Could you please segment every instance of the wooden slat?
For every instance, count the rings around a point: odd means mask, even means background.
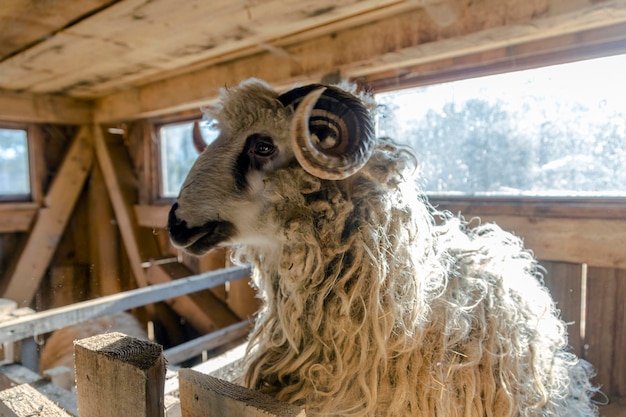
[[[560,310],[561,317],[568,325],[568,341],[574,352],[581,358],[583,354],[583,341],[581,337],[581,322],[582,266],[579,264],[563,263],[542,261],[541,264],[546,270],[544,281],[556,303],[556,307]]]
[[[248,321],[244,321],[231,325],[211,333],[189,341],[166,350],[164,355],[170,365],[180,363],[193,357],[199,355],[204,351],[212,350],[231,342],[245,338],[249,333],[251,329],[251,323]]]
[[[164,417],[164,385],[166,368],[161,346],[153,342],[133,338],[115,332],[76,341],[74,345],[78,407],[82,416],[97,417]]]
[[[224,416],[241,417],[306,417],[304,410],[296,406],[280,402],[265,394],[252,390],[188,369],[182,369],[179,373],[180,386],[179,390],[182,413],[182,417],[220,417]]]
[[[441,210],[447,210],[455,214],[459,213],[468,218],[485,216],[506,215],[534,218],[576,218],[599,219],[626,219],[626,203],[623,198],[614,199],[597,197],[590,198],[568,197],[561,198],[557,197],[462,197],[448,198],[441,196],[429,195],[429,201],[435,207]]]
[[[28,417],[32,416],[45,417],[71,417],[71,414],[66,412],[31,386],[27,384],[22,384],[0,392],[0,416],[5,417]]]
[[[54,95],[19,93],[7,91],[0,89],[0,117],[1,121],[44,123],[75,124],[83,124],[90,123],[92,119],[92,104],[90,101]]]
[[[12,386],[23,384],[28,384],[32,386],[44,396],[62,408],[68,413],[74,416],[78,417],[78,413],[76,400],[76,396],[55,384],[38,374],[30,370],[19,364],[7,364],[0,367],[0,375],[5,376]]]
[[[519,7],[511,9],[499,0],[466,3],[469,7],[456,22],[444,28],[438,27],[425,10],[419,8],[361,26],[343,30],[309,40],[283,46],[279,51],[264,52],[215,65],[209,65],[184,74],[179,74],[105,97],[96,102],[96,121],[118,121],[161,114],[205,105],[215,98],[220,87],[238,84],[241,80],[252,76],[264,79],[282,89],[296,82],[319,81],[325,73],[339,71],[343,77],[360,77],[385,71],[393,71],[409,66],[467,54],[507,47],[526,42],[537,41],[555,36],[626,22],[626,3],[622,1],[601,2],[590,6],[573,0],[559,3],[559,7],[545,7],[545,4],[518,2]]]
[[[217,374],[222,374],[224,369],[232,369],[238,367],[245,356],[247,345],[246,343],[241,343],[234,347],[228,349],[220,354],[190,368],[200,373],[215,376]],[[173,372],[167,377],[164,390],[166,395],[174,394],[178,391],[179,383],[177,372]],[[235,380],[238,375],[232,375]],[[233,382],[232,378],[229,382]],[[220,378],[227,380],[226,378]]]
[[[220,285],[226,282],[243,278],[250,275],[251,271],[249,267],[233,267],[218,271],[213,271],[173,281],[169,283],[150,286],[98,298],[46,311],[0,323],[0,342],[7,342],[16,341],[43,334],[74,324],[105,315],[128,310],[167,299]]]
[[[609,395],[613,395],[617,392],[617,388],[612,379],[616,356],[624,356],[624,346],[616,347],[617,307],[618,303],[624,304],[624,299],[617,300],[617,275],[615,270],[604,268],[593,268],[589,267],[587,275],[587,319],[585,343],[586,347],[586,359],[595,367],[597,374],[595,382],[602,386],[602,391]]]
[[[626,305],[626,270],[616,270],[616,289],[615,293],[616,305],[614,312],[616,326],[614,340],[614,350],[612,376],[613,392],[616,397],[626,398]],[[626,410],[624,410],[624,416],[626,416]]]
[[[207,290],[174,298],[168,298],[167,302],[179,315],[187,320],[195,329],[203,334],[214,331],[220,328],[237,323],[239,319],[236,314],[232,311],[215,296]],[[167,283],[193,274],[185,266],[179,263],[168,263],[160,265],[153,265],[148,269],[147,278],[150,285]]]
[[[482,222],[497,222],[503,229],[512,231],[517,235],[523,238],[526,247],[532,250],[538,259],[576,263],[586,263],[592,266],[626,268],[626,255],[623,249],[626,245],[626,220],[580,219],[565,219],[490,215],[480,216]]]
[[[14,267],[8,275],[8,284],[2,297],[16,300],[21,307],[30,304],[38,288],[74,207],[92,165],[93,155],[90,130],[86,127],[82,127],[76,136],[44,200],[45,206],[40,209],[35,223],[24,248],[18,257]]]

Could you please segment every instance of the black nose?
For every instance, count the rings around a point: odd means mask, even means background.
[[[180,224],[180,220],[177,217],[175,213],[177,209],[179,206],[177,202],[175,202],[172,206],[169,213],[168,218],[168,229],[169,229],[173,226]]]
[[[168,220],[167,229],[170,235],[170,237],[174,243],[183,244],[186,242],[189,236],[190,232],[186,222],[178,218],[176,214],[176,211],[179,207],[177,202],[172,205],[168,216]]]

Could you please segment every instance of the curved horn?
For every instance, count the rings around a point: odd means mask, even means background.
[[[199,122],[195,121],[193,125],[192,134],[192,138],[194,147],[198,153],[199,155],[207,146],[207,144],[203,137],[199,126]]]
[[[370,158],[374,143],[373,123],[367,110],[358,98],[342,90],[332,87],[321,86],[306,95],[297,105],[291,126],[291,142],[296,159],[307,172],[322,179],[335,180],[345,179],[360,170]]]

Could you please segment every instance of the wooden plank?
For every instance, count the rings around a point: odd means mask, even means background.
[[[6,208],[0,205],[0,233],[9,233],[24,232],[30,230],[31,225],[39,209],[29,204],[25,204],[25,208]]]
[[[132,194],[136,193],[136,184],[133,180],[135,176],[130,165],[128,155],[118,148],[115,159],[103,136],[102,129],[98,126],[94,126],[94,144],[99,165],[102,171],[124,246],[130,263],[130,267],[138,285],[142,287],[148,285],[142,265],[144,256],[159,258],[158,248],[154,239],[142,241],[143,245],[139,245],[139,233],[137,221],[132,210],[133,203]]]
[[[514,216],[498,215],[485,215],[480,218],[483,223],[494,222],[500,225],[503,229],[512,231],[517,235],[523,238],[525,246],[533,251],[537,259],[576,263],[585,263],[592,266],[615,268],[626,268],[626,254],[623,249],[626,245],[626,220],[582,219],[566,219]]]
[[[81,415],[92,417],[155,417],[164,416],[164,385],[166,368],[161,346],[153,342],[133,338],[115,332],[76,341],[74,346],[78,405]]]
[[[134,211],[137,219],[140,226],[154,228],[165,228],[167,224],[167,218],[171,205],[134,205]]]
[[[614,336],[612,377],[612,393],[617,397],[626,398],[626,305],[626,270],[616,270],[616,286],[615,297],[616,303],[614,313],[616,327]],[[626,416],[626,410],[624,410],[624,416]]]
[[[92,119],[92,104],[90,101],[56,95],[34,94],[22,92],[13,92],[0,89],[0,113],[3,121],[43,123],[76,124],[83,124],[90,123]]]
[[[41,208],[25,247],[16,259],[14,266],[8,275],[8,284],[2,297],[16,300],[20,306],[29,305],[32,301],[55,250],[82,189],[92,164],[93,154],[90,130],[83,126],[76,136],[44,200],[45,207]]]
[[[75,395],[53,383],[48,379],[18,364],[7,364],[0,367],[0,374],[7,378],[13,386],[17,384],[28,384],[32,386],[43,395],[59,406],[68,413],[74,416],[78,417],[77,401]]]
[[[199,355],[204,351],[215,349],[226,344],[246,337],[251,330],[251,323],[248,321],[242,321],[197,338],[190,341],[173,347],[165,351],[164,355],[170,365],[180,363],[193,357]]]
[[[219,328],[237,323],[240,318],[220,300],[208,290],[204,291],[167,299],[167,303],[182,317],[189,321],[192,326],[198,331],[203,334],[214,331]],[[193,274],[185,266],[179,263],[168,263],[166,264],[154,264],[148,269],[147,278],[149,284],[161,284],[170,282]]]
[[[621,199],[614,199],[597,197],[591,198],[549,197],[463,197],[447,198],[435,195],[429,195],[429,200],[431,204],[441,210],[447,210],[455,214],[460,213],[466,218],[500,215],[507,215],[534,218],[577,218],[600,219],[626,219],[625,202]]]
[[[115,218],[100,166],[96,164],[92,170],[87,198],[89,209],[89,243],[91,265],[90,276],[92,283],[92,296],[99,296],[115,294],[122,291],[120,276],[120,238],[115,223]]]
[[[252,76],[264,79],[281,89],[297,82],[319,81],[326,73],[337,71],[345,78],[355,78],[386,71],[396,71],[408,66],[540,40],[560,35],[626,22],[626,3],[622,1],[606,1],[591,5],[572,0],[564,2],[551,2],[518,3],[519,7],[511,8],[499,0],[469,2],[461,18],[445,28],[439,27],[417,3],[415,9],[359,26],[291,44],[286,44],[277,50],[263,52],[218,64],[213,62],[189,72],[159,79],[125,91],[111,94],[96,101],[95,119],[102,122],[126,120],[199,107],[208,104],[215,98],[220,87],[238,84],[241,80]]]
[[[383,6],[401,2],[397,0],[318,0],[314,2],[303,2],[299,0],[270,0],[252,3],[245,0],[190,1],[182,3],[163,1],[126,0],[117,3],[105,10],[57,33],[54,37],[43,41],[15,57],[10,57],[2,62],[3,79],[0,86],[11,89],[28,89],[41,92],[61,91],[86,95],[100,94],[104,86],[110,88],[124,82],[134,82],[156,73],[196,62],[201,59],[222,55],[230,50],[237,50],[265,43],[293,32],[300,32],[354,15],[358,15]],[[183,34],[179,28],[186,27]],[[196,18],[205,15],[205,20]],[[207,33],[207,24],[212,28]],[[62,60],[65,65],[57,65]]]
[[[218,377],[217,374],[223,374],[222,370],[227,369],[237,368],[241,363],[246,353],[247,343],[242,343],[234,347],[228,349],[222,353],[216,356],[211,358],[206,361],[192,367],[191,369],[201,373]],[[164,391],[166,395],[175,395],[178,391],[179,385],[178,372],[173,372],[166,376],[166,381]],[[230,379],[230,380],[223,377],[219,378],[233,382],[236,378]]]
[[[31,386],[27,384],[23,384],[5,390],[0,392],[0,416],[5,417],[29,417],[33,416],[44,417],[71,417],[71,414],[66,412]]]
[[[582,265],[578,264],[544,261],[539,262],[546,270],[544,281],[555,301],[557,309],[559,309],[561,317],[568,325],[568,341],[574,352],[581,358],[583,354],[583,341],[581,335],[582,315],[581,295],[582,293]]]
[[[42,334],[104,315],[123,311],[164,300],[168,298],[190,293],[223,284],[229,281],[243,278],[251,274],[251,267],[232,267],[217,271],[213,271],[173,281],[169,283],[150,286],[111,295],[33,314],[27,317],[20,317],[0,324],[0,342],[16,341]]]
[[[0,57],[5,58],[57,32],[69,24],[110,4],[113,0],[83,0],[79,2],[72,0],[48,0],[44,8],[37,0],[3,0],[2,8],[0,8],[0,25],[3,29],[2,37],[3,41],[0,45]]]
[[[618,355],[624,355],[624,345],[620,346],[615,352],[616,343],[617,305],[624,303],[624,299],[617,300],[617,275],[615,269],[599,268],[589,267],[587,274],[587,319],[585,343],[586,351],[586,359],[595,367],[597,374],[594,382],[601,385],[602,391],[608,395],[613,395],[618,391],[613,379],[613,370],[616,364],[614,358]]]
[[[278,401],[268,395],[252,390],[188,369],[182,369],[179,373],[180,386],[179,390],[182,413],[183,417],[220,417],[224,416],[239,417],[306,417],[305,411],[299,407]]]

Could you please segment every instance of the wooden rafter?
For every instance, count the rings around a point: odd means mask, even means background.
[[[198,107],[211,102],[217,95],[218,89],[226,85],[236,85],[243,79],[254,76],[265,80],[281,88],[300,82],[319,81],[325,74],[339,70],[343,77],[363,77],[385,71],[400,71],[404,68],[420,64],[532,42],[538,42],[563,35],[626,22],[626,1],[606,1],[591,5],[574,1],[561,2],[558,7],[546,7],[544,2],[519,2],[519,7],[512,10],[501,0],[487,0],[480,2],[470,2],[454,22],[445,27],[439,26],[424,8],[417,8],[364,25],[345,29],[311,39],[290,43],[282,43],[270,50],[216,65],[212,62],[184,73],[180,69],[176,74],[104,97],[96,101],[95,118],[98,122],[117,121],[159,115]]]
[[[92,137],[89,127],[83,127],[78,132],[44,200],[44,206],[39,209],[36,219],[25,246],[16,260],[8,275],[8,283],[2,297],[14,300],[21,306],[30,305],[55,251],[91,168],[93,160]]]

